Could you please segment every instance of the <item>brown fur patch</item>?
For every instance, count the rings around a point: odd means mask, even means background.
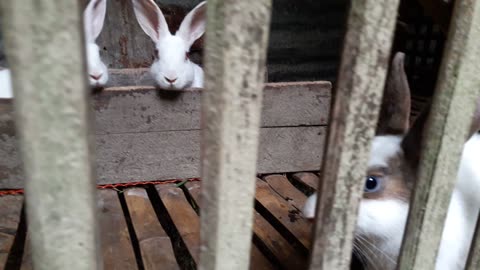
[[[388,160],[388,167],[372,167],[368,169],[367,174],[369,176],[373,176],[380,180],[381,187],[379,191],[370,193],[364,193],[364,198],[377,200],[384,199],[391,199],[393,198],[408,202],[415,179],[411,169],[405,161],[403,153],[398,153]]]

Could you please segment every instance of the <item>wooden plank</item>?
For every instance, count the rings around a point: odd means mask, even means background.
[[[300,173],[296,173],[292,175],[293,179],[313,189],[313,190],[317,190],[318,187],[320,182],[320,179],[318,175],[313,173],[306,172],[302,172]]]
[[[255,220],[254,231],[262,236],[261,239],[266,243],[269,241],[268,245],[272,250],[274,245],[276,249],[279,246],[283,247],[283,238],[277,238],[278,236],[282,237],[277,233],[271,231],[271,227],[269,228],[265,223],[266,221],[259,225],[257,225],[257,217],[258,213],[255,212]],[[255,245],[252,245],[251,251],[250,270],[275,269],[268,259],[261,253]],[[200,206],[201,204],[201,199],[200,195],[201,189],[201,182],[193,181],[195,182],[186,182],[185,186],[195,203]],[[271,234],[260,233],[260,230],[268,230]],[[263,226],[259,227],[257,232],[256,226]],[[278,241],[282,244],[277,244]],[[268,241],[266,240],[268,236]]]
[[[353,242],[353,234],[356,224],[358,207],[363,191],[363,182],[357,179],[363,179],[366,171],[371,139],[373,138],[380,108],[392,42],[399,0],[366,0],[364,1],[351,1],[346,36],[345,36],[341,63],[338,76],[335,102],[331,116],[333,120],[329,129],[325,158],[322,163],[322,186],[317,209],[317,223],[311,259],[310,269],[341,270],[349,269]]]
[[[307,198],[306,195],[293,186],[285,176],[281,175],[269,175],[264,178],[264,181],[267,182],[270,187],[285,200],[296,208],[301,210],[305,204]]]
[[[133,225],[139,244],[144,266],[146,270],[151,270],[156,269],[160,266],[164,269],[180,269],[175,256],[172,245],[171,240],[162,227],[158,219],[147,194],[146,190],[142,188],[131,188],[124,191],[125,198]]]
[[[130,88],[110,90],[95,96],[95,124],[97,128],[96,145],[97,160],[96,161],[99,183],[166,179],[163,177],[198,177],[199,140],[198,130],[200,126],[199,116],[200,114],[200,91],[185,92],[175,99],[159,98],[155,89]],[[260,173],[311,170],[318,169],[322,151],[309,151],[308,148],[321,150],[323,146],[325,130],[322,126],[327,123],[330,100],[330,84],[323,82],[308,83],[266,84],[264,94],[262,126],[271,128],[278,127],[316,126],[319,137],[315,133],[313,127],[306,133],[302,133],[303,127],[294,132],[298,134],[274,132],[274,137],[261,135],[260,147],[267,144],[267,150],[274,145],[273,152],[285,154],[273,162],[269,152],[263,151],[259,163]],[[0,160],[0,188],[23,188],[22,164],[18,149],[18,141],[13,123],[10,102],[6,101],[0,104],[0,112],[6,112],[0,116],[0,155],[7,157]],[[161,163],[162,169],[156,165],[150,168],[138,168],[142,163],[134,162],[130,166],[118,167],[118,164],[143,159],[142,155],[149,155],[163,158]],[[180,160],[188,168],[183,176],[169,173],[177,170],[176,163],[165,162],[162,152],[173,159]],[[165,143],[169,148],[168,152],[153,146],[147,149],[147,152],[137,151],[145,141],[161,144]],[[174,131],[183,132],[189,131],[188,144],[184,143],[185,135],[170,133]],[[292,159],[286,157],[289,153],[296,156],[295,164],[290,164]],[[153,132],[166,133],[164,134],[149,134]],[[291,104],[303,104],[299,106]],[[170,171],[165,168],[170,167]]]
[[[7,196],[0,196],[0,269],[4,269],[5,265],[7,261],[10,250],[14,241],[18,226],[20,221],[21,213],[23,202],[23,196],[5,195]]]
[[[471,246],[470,252],[468,258],[465,270],[473,270],[480,269],[480,215],[477,222],[477,224],[476,229]]]
[[[103,257],[103,269],[108,270],[137,269],[137,265],[129,233],[125,219],[118,196],[117,191],[104,189],[98,191],[98,201],[101,238],[101,250]]]
[[[299,250],[294,248],[270,223],[257,212],[255,212],[254,217],[254,233],[263,243],[271,252],[276,258],[281,265],[282,269],[305,269],[307,265],[308,261],[308,257],[303,255]]]
[[[471,0],[467,1],[455,1],[455,8],[448,39],[439,73],[429,120],[423,143],[421,158],[419,164],[418,178],[410,207],[408,223],[406,227],[404,241],[399,260],[398,269],[426,270],[435,268],[436,258],[452,191],[457,180],[458,165],[462,150],[467,137],[476,106],[477,99],[480,94],[478,70],[480,70],[480,51],[478,47],[480,35],[480,2]]]
[[[33,266],[37,269],[84,269],[95,270],[98,265],[96,247],[96,223],[95,218],[93,174],[90,161],[90,149],[88,129],[87,82],[85,74],[83,31],[81,7],[79,1],[68,1],[54,2],[45,0],[2,1],[2,17],[10,23],[3,30],[6,51],[11,69],[14,94],[16,124],[19,131],[26,182],[26,211],[29,230],[36,232],[30,236],[33,253]]]
[[[271,263],[256,246],[252,244],[250,255],[251,261],[250,259],[250,264],[249,269],[252,270],[271,270],[275,269]]]
[[[277,219],[279,223],[283,225],[291,234],[297,238],[304,248],[308,250],[310,247],[310,242],[312,230],[311,223],[299,215],[299,210],[279,196],[267,183],[261,180],[257,180],[257,185],[255,199]]]
[[[200,219],[185,197],[182,190],[174,185],[156,185],[157,191],[170,216],[193,259],[198,264],[199,260],[200,240]]]
[[[201,101],[202,89],[191,89],[187,91],[174,93],[170,92],[161,94],[155,89],[151,87],[123,87],[121,88],[108,88],[104,91],[94,96],[96,134],[112,134],[136,132],[138,133],[147,132],[171,131],[200,129]],[[326,125],[328,120],[328,113],[330,105],[330,82],[315,82],[271,83],[264,85],[261,127],[315,125]]]

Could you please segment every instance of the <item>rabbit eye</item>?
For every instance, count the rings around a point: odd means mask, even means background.
[[[185,60],[187,60],[191,57],[190,56],[189,52],[186,52],[185,55]]]
[[[380,190],[381,184],[380,182],[381,178],[379,178],[372,176],[368,176],[366,179],[365,185],[364,188],[364,192],[369,193],[376,192]]]

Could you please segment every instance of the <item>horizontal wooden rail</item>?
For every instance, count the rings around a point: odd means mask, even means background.
[[[21,155],[24,161],[28,228],[33,260],[33,269],[59,270],[64,269],[93,270],[98,268],[97,254],[96,229],[93,176],[90,157],[87,92],[82,36],[83,28],[81,22],[79,1],[20,0],[18,1],[2,1],[2,13],[5,18],[4,29],[7,56],[12,70],[15,99],[16,124],[20,134]]]
[[[322,178],[317,211],[317,217],[310,269],[339,270],[348,269],[352,251],[353,235],[357,217],[357,208],[363,192],[363,181],[358,181],[365,177],[370,146],[370,142],[374,135],[386,76],[398,4],[399,0],[366,0],[364,1],[351,1],[351,5],[341,64],[332,115],[333,120],[329,130],[326,153],[322,168]]]
[[[440,241],[442,236],[443,227],[451,196],[457,177],[459,159],[471,125],[471,121],[480,91],[480,78],[478,74],[480,67],[480,51],[478,47],[480,35],[480,1],[468,0],[464,1],[455,1],[455,7],[443,61],[441,65],[433,102],[422,151],[417,183],[413,193],[408,222],[405,233],[404,242],[399,260],[399,270],[423,270],[436,269],[435,264]]]

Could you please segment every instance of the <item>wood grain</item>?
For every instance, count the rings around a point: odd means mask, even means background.
[[[317,190],[319,186],[320,180],[319,176],[317,174],[306,172],[302,172],[300,173],[296,173],[292,175],[293,179],[313,189],[313,190]]]
[[[124,191],[126,201],[132,222],[139,244],[144,266],[146,270],[152,270],[161,268],[166,270],[171,269],[180,269],[174,253],[171,240],[162,227],[158,219],[145,189],[141,188],[131,188]]]
[[[269,250],[276,258],[279,263],[283,269],[305,269],[307,265],[308,261],[308,257],[301,253],[300,250],[296,249],[263,217],[258,213],[258,212],[254,212],[254,233],[258,238]]]
[[[251,261],[250,259],[249,265],[250,263],[249,269],[252,270],[271,270],[275,269],[271,263],[265,256],[256,246],[252,244],[250,255]]]
[[[158,96],[158,92],[152,88],[129,88],[112,88],[94,97],[96,136],[96,170],[98,183],[109,183],[189,177],[198,177],[200,160],[200,110],[201,90],[185,92],[175,99],[168,99]],[[323,126],[327,124],[330,101],[330,84],[322,81],[312,83],[296,83],[268,84],[264,86],[263,116],[261,122],[262,129],[260,137],[260,155],[258,167],[260,173],[298,171],[319,169],[326,130]],[[0,155],[5,156],[0,161],[0,188],[24,188],[22,165],[18,149],[18,140],[12,118],[10,102],[6,101],[0,104],[0,147]],[[291,156],[298,157],[292,160]]]
[[[200,219],[185,197],[182,190],[174,185],[157,185],[156,188],[160,197],[168,212],[168,213],[195,262],[198,264],[199,260],[200,242]]]
[[[110,270],[137,269],[137,265],[128,229],[118,196],[117,192],[113,190],[105,190],[98,190],[98,205],[100,213],[99,216],[101,243],[101,253],[103,256],[103,269]]]
[[[269,175],[263,179],[272,189],[291,205],[298,209],[302,209],[305,203],[307,198],[305,194],[300,191],[293,186],[285,176],[281,175]]]
[[[90,160],[90,152],[87,92],[86,67],[84,59],[84,44],[81,6],[79,1],[22,0],[2,2],[2,19],[8,22],[8,27],[4,27],[5,49],[12,73],[12,81],[14,92],[16,127],[19,133],[23,164],[26,194],[26,213],[29,230],[33,232],[30,236],[33,253],[33,265],[35,269],[70,269],[95,270],[98,266],[96,244],[96,227],[94,199],[93,171]],[[0,170],[6,165],[2,163]]]
[[[23,202],[23,196],[5,195],[7,196],[0,196],[0,269],[4,269],[6,263],[8,258],[8,255],[13,244],[18,227],[20,221]]]
[[[312,224],[301,216],[299,210],[285,200],[279,195],[265,182],[261,180],[257,180],[257,185],[255,198],[259,204],[271,213],[279,223],[287,229],[292,235],[296,237],[306,250],[310,248],[312,228]]]
[[[459,161],[463,147],[467,137],[476,106],[477,99],[480,95],[480,78],[477,73],[480,68],[480,53],[478,46],[480,35],[480,1],[455,1],[454,13],[442,63],[440,69],[433,102],[424,137],[419,165],[418,178],[411,202],[408,223],[406,227],[403,247],[400,256],[398,270],[425,270],[434,269],[438,250],[442,235],[446,215],[449,208],[450,198],[456,182]]]

